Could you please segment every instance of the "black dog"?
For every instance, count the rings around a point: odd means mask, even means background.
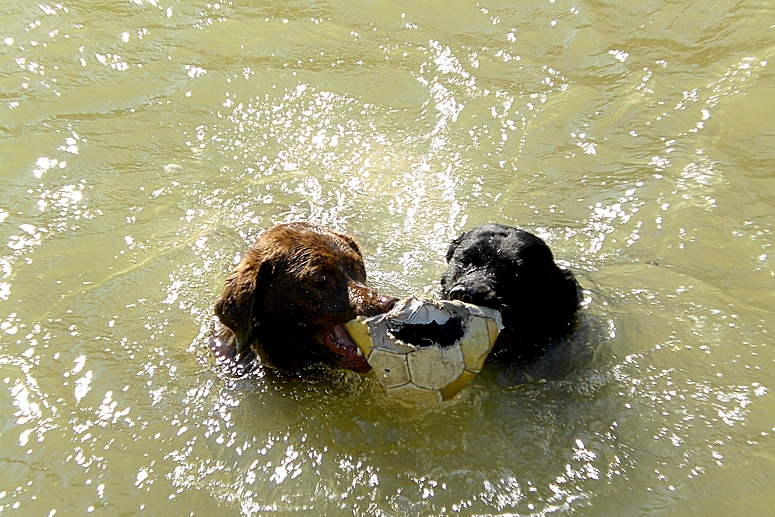
[[[486,224],[473,229],[452,242],[446,256],[448,267],[441,279],[442,298],[457,300],[500,310],[504,327],[496,342],[493,353],[504,359],[531,359],[541,354],[551,342],[567,336],[572,332],[581,300],[581,288],[571,272],[556,265],[550,249],[542,239],[528,232],[500,224]]]

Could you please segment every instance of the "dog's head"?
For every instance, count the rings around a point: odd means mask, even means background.
[[[446,256],[448,267],[441,279],[442,297],[499,309],[502,301],[512,293],[530,294],[525,291],[534,284],[539,283],[557,268],[550,250],[543,240],[528,232],[500,225],[491,224],[478,227],[462,235],[451,243]]]
[[[291,223],[276,226],[260,236],[227,279],[224,292],[215,305],[215,312],[221,323],[233,332],[237,354],[241,355],[252,349],[258,354],[263,363],[283,371],[294,372],[317,362],[324,362],[359,371],[367,371],[369,367],[340,325],[359,315],[372,315],[387,311],[394,300],[380,295],[365,286],[366,273],[359,247],[352,238],[311,223]]]
[[[471,230],[452,242],[446,256],[448,266],[441,279],[442,298],[459,300],[500,310],[506,327],[524,329],[525,333],[553,335],[562,332],[556,328],[562,327],[565,333],[579,306],[580,298],[579,287],[572,273],[557,266],[550,249],[543,240],[529,232],[498,224],[487,224]]]

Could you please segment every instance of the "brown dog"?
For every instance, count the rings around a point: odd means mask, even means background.
[[[370,367],[341,325],[359,315],[370,316],[387,312],[397,300],[379,294],[365,286],[366,271],[358,245],[350,236],[331,231],[312,223],[298,222],[275,226],[261,235],[226,280],[225,291],[215,305],[215,313],[223,327],[215,331],[211,348],[220,361],[238,371],[255,359],[251,352],[255,352],[263,364],[287,373],[296,373],[319,362],[360,372],[368,372]]]

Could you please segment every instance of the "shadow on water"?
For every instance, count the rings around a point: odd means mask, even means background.
[[[581,314],[574,332],[566,338],[550,343],[544,353],[537,357],[527,360],[512,360],[496,355],[489,358],[481,375],[493,377],[496,386],[504,388],[537,382],[550,382],[569,381],[585,377],[591,369],[604,368],[613,357],[605,344],[610,340],[612,332],[612,322],[591,314]]]

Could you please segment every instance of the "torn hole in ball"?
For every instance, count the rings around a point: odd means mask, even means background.
[[[359,317],[345,324],[345,328],[371,366],[376,378],[388,394],[410,403],[427,404],[450,400],[468,384],[481,369],[502,327],[501,316],[498,311],[457,301],[438,301],[409,297],[396,303],[393,309],[387,313],[372,317]]]
[[[412,323],[401,325],[396,328],[391,328],[387,331],[390,335],[406,344],[418,347],[426,347],[438,345],[443,348],[454,346],[464,335],[465,331],[462,317],[451,317],[442,323],[436,321],[432,321],[425,323]]]

